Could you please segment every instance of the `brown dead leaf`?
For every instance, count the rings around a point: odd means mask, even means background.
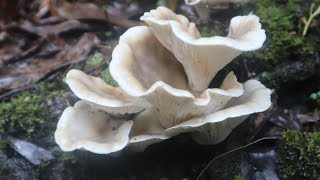
[[[106,19],[106,17],[102,10],[99,7],[92,3],[81,3],[77,2],[71,3],[67,2],[63,2],[63,3],[57,5],[57,11],[58,15],[63,17],[67,19],[79,20],[82,19],[88,19],[101,20],[105,21]]]
[[[92,3],[82,3],[76,2],[72,3],[66,2],[64,2],[60,4],[57,4],[57,9],[58,15],[70,20],[98,20],[103,22],[110,23],[124,27],[130,28],[131,27],[141,25],[143,24],[139,21],[132,21],[122,17],[112,15],[108,13],[106,15],[99,7]]]
[[[108,6],[107,11],[107,13],[111,15],[120,17],[129,18],[138,14],[139,12],[140,14],[140,9],[139,4],[138,2],[134,2],[127,4],[129,3],[123,3],[116,1],[115,1],[112,6]]]
[[[0,46],[0,70],[2,65],[11,60],[12,59],[17,55],[22,53],[23,52],[18,42],[8,42],[1,45]]]
[[[298,114],[297,117],[299,119],[300,123],[304,125],[304,124],[313,123],[320,123],[320,113],[318,112],[312,112],[314,113],[302,114]]]
[[[58,16],[50,16],[50,17],[38,20],[36,23],[39,25],[55,24],[60,23],[66,20],[64,17]]]
[[[44,0],[40,1],[39,7],[39,11],[35,14],[34,19],[35,21],[39,21],[42,18],[49,12],[50,8],[51,0]]]
[[[301,131],[303,128],[300,122],[295,118],[284,118],[283,116],[279,115],[273,115],[268,121],[272,123],[273,123],[273,124],[285,129],[291,129],[299,131]]]
[[[45,38],[49,36],[50,35],[59,35],[59,34],[73,30],[81,30],[86,31],[90,30],[90,26],[77,20],[70,20],[54,25],[48,25],[38,26],[33,24],[29,21],[23,21],[21,24],[13,23],[7,26],[6,25],[6,29],[9,33],[12,30],[19,29],[27,32],[31,34],[35,34],[41,37]]]
[[[66,43],[67,39],[57,38],[53,38],[51,39],[47,39],[47,43],[43,43],[45,44],[41,47],[41,51],[35,55],[35,58],[43,57],[44,58],[48,58],[56,54],[62,50],[68,48],[70,48],[70,44],[74,44],[71,42],[67,42]]]
[[[73,47],[69,48],[65,48],[64,50],[57,54],[52,58],[44,58],[40,57],[38,58],[34,58],[30,61],[22,64],[21,63],[17,64],[13,64],[7,67],[7,68],[0,72],[0,92],[4,92],[12,89],[25,87],[35,83],[44,77],[51,72],[66,65],[79,62],[85,60],[93,47],[99,44],[99,40],[94,34],[90,33],[85,33],[80,39]]]
[[[140,26],[144,24],[143,23],[139,21],[133,21],[123,18],[115,16],[108,14],[107,17],[108,22],[109,22],[116,25],[128,28],[136,26]]]

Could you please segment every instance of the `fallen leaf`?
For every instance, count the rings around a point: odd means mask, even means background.
[[[76,2],[72,3],[66,2],[60,3],[62,4],[57,5],[57,11],[58,15],[63,17],[67,19],[74,20],[87,19],[102,20],[106,21],[106,17],[104,13],[99,7],[92,3],[82,3]]]
[[[45,38],[49,36],[50,35],[59,35],[59,34],[73,30],[79,30],[88,31],[90,30],[90,26],[77,20],[70,20],[54,25],[50,25],[38,26],[33,24],[29,21],[23,21],[21,24],[13,23],[7,26],[6,29],[9,32],[18,29],[25,31],[31,34],[35,34],[41,37]]]
[[[134,2],[127,4],[128,3],[123,3],[116,1],[112,3],[114,4],[108,6],[107,9],[107,13],[111,15],[125,18],[129,18],[136,15],[140,12],[140,8],[138,2]]]
[[[71,43],[66,42],[66,40],[61,38],[54,38],[50,39],[51,38],[47,39],[47,43],[46,43],[41,47],[41,51],[35,55],[35,58],[43,57],[46,58],[46,57],[48,58],[54,55],[62,50],[66,48],[69,48],[70,44]]]
[[[33,19],[36,21],[38,21],[42,18],[49,12],[51,4],[51,0],[43,0],[38,3],[40,3],[39,6],[39,10],[35,15]]]
[[[57,54],[52,58],[44,58],[40,57],[38,58],[34,58],[30,61],[24,63],[12,64],[2,71],[0,73],[0,92],[7,91],[16,88],[21,88],[35,83],[45,76],[49,73],[53,71],[66,65],[79,62],[85,60],[90,52],[92,48],[98,45],[100,41],[94,34],[90,33],[85,33],[80,39],[74,46],[70,48],[66,48],[62,51]]]
[[[3,66],[6,62],[8,62],[12,59],[13,59],[18,55],[22,53],[24,51],[21,48],[21,47],[18,42],[10,41],[11,42],[6,42],[0,45],[0,70],[2,65]]]
[[[313,113],[303,114],[298,114],[297,117],[299,119],[300,123],[304,125],[304,124],[313,123],[320,123],[320,113],[318,112],[311,112]]]
[[[302,126],[300,122],[295,118],[284,118],[280,115],[275,115],[277,116],[273,116],[269,119],[269,123],[270,122],[276,125],[285,129],[291,129],[295,130],[300,131],[302,130]]]
[[[55,24],[60,23],[66,20],[64,17],[58,16],[50,16],[50,17],[38,20],[37,23],[39,25]]]
[[[82,3],[76,2],[72,3],[66,2],[64,2],[59,5],[57,5],[57,9],[58,15],[70,20],[97,20],[102,21],[108,23],[110,23],[128,28],[135,26],[141,25],[143,24],[139,21],[132,21],[122,17],[116,16],[113,15],[108,13],[106,15],[99,7],[92,3]]]
[[[113,24],[124,27],[128,28],[136,26],[140,26],[144,24],[143,23],[139,21],[133,21],[123,18],[115,16],[108,14],[107,15],[107,21]]]

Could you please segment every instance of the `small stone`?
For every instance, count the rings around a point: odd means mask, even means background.
[[[50,160],[54,158],[51,152],[35,145],[26,141],[17,139],[12,137],[10,137],[8,138],[12,147],[16,151],[32,163],[32,164],[37,165],[41,164],[41,162]]]

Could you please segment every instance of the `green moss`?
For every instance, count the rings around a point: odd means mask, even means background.
[[[12,131],[23,132],[27,132],[31,133],[45,121],[49,116],[50,110],[47,104],[47,100],[52,97],[58,95],[62,93],[62,91],[48,91],[48,89],[54,85],[50,84],[41,83],[37,85],[38,90],[35,92],[23,92],[17,96],[6,102],[0,102],[0,134],[5,133]]]
[[[63,152],[59,158],[60,161],[65,161],[72,160],[76,159],[75,154],[72,152],[64,152],[64,154]]]
[[[9,147],[9,141],[7,140],[1,139],[0,142],[0,149],[5,149]]]
[[[201,26],[199,27],[199,31],[202,37],[220,36],[223,36],[223,30],[216,26],[211,26],[207,25],[205,26]]]
[[[86,61],[86,63],[95,67],[96,67],[102,64],[104,60],[104,55],[101,53],[97,51],[96,51],[93,56]]]
[[[119,86],[117,82],[113,79],[110,73],[108,68],[104,70],[100,73],[100,77],[108,84],[114,87],[118,87]]]
[[[244,180],[244,177],[239,174],[235,176],[234,179],[235,180]]]
[[[167,6],[167,1],[165,0],[157,0],[156,6]]]
[[[108,8],[108,5],[104,4],[106,5],[102,5],[101,8],[102,11],[106,12]]]
[[[314,50],[315,45],[313,40],[308,38],[302,39],[300,36],[302,30],[300,24],[300,20],[298,16],[296,16],[296,10],[297,6],[302,4],[303,2],[299,0],[289,0],[285,3],[275,0],[260,0],[255,3],[256,4],[254,12],[259,17],[262,24],[263,29],[266,31],[267,39],[265,43],[265,47],[260,50],[253,52],[246,53],[246,56],[267,62],[266,63],[267,69],[270,69],[274,68],[274,65],[278,65],[289,61],[290,60],[300,58],[307,59]],[[296,54],[292,54],[293,51]]]
[[[111,31],[107,31],[106,33],[105,31],[105,35],[108,39],[109,38],[113,36],[113,32]]]
[[[284,144],[280,150],[279,163],[280,172],[281,172],[293,179],[315,179],[316,177],[320,177],[320,132],[303,133],[296,131],[288,130],[283,133]]]

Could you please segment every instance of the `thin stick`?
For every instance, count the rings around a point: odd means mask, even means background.
[[[307,33],[309,27],[312,21],[315,17],[316,16],[320,14],[320,4],[314,13],[313,10],[315,5],[316,4],[312,3],[310,8],[309,17],[307,21],[306,23],[305,21],[304,31],[303,29],[302,37],[304,37]]]
[[[282,138],[278,137],[264,137],[246,145],[234,149],[224,153],[212,159],[205,167],[200,173],[197,177],[196,180],[198,180],[201,176],[208,168],[215,160],[221,157],[234,152],[248,147],[259,142],[267,140],[279,140]]]

